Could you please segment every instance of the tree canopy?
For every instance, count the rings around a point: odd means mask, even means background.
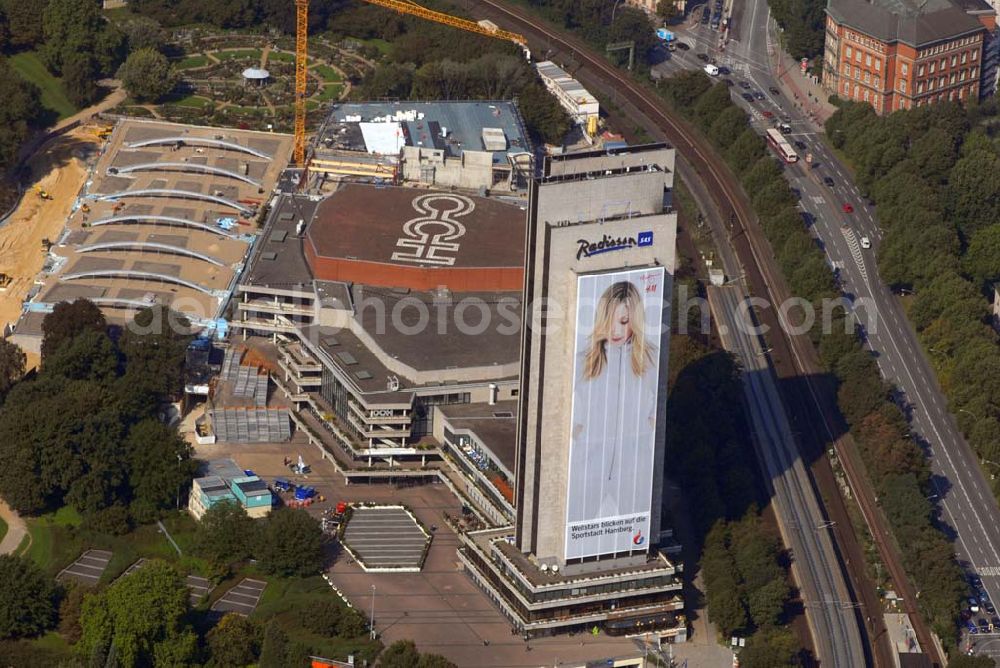
[[[139,101],[156,102],[160,100],[172,90],[178,81],[178,76],[176,70],[162,53],[151,48],[144,48],[130,53],[118,72],[118,76],[129,93]]]
[[[0,582],[3,586],[0,590],[0,639],[8,639],[35,636],[54,626],[56,622],[56,609],[57,587],[55,581],[45,573],[32,561],[21,557],[9,555],[0,555]]]
[[[173,567],[160,560],[151,560],[128,576],[120,579],[103,591],[85,598],[82,617],[82,636],[77,648],[82,658],[106,657],[112,648],[118,665],[182,665],[191,663],[197,652],[197,636],[185,620],[189,605],[189,593],[183,578]]]
[[[153,344],[145,345],[138,333],[128,340],[133,359],[122,364],[122,355],[106,331],[103,315],[92,303],[82,300],[69,304],[61,303],[43,320],[43,367],[33,380],[23,380],[12,387],[0,411],[0,454],[6,465],[0,469],[0,495],[20,512],[33,513],[71,503],[87,518],[101,522],[105,528],[127,529],[127,519],[148,522],[176,504],[179,491],[190,479],[194,470],[190,447],[178,434],[155,419],[160,403],[170,398],[162,378],[136,402],[138,379],[143,373],[157,372],[157,364],[173,363],[172,374],[183,366],[183,349],[172,347],[168,354]],[[153,361],[147,370],[140,366],[151,356]]]

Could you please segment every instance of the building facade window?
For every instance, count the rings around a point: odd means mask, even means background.
[[[917,93],[920,94],[924,92],[924,84],[925,83],[921,82],[917,84]]]
[[[967,63],[968,53],[969,52],[963,52],[961,55],[961,64],[965,65]]]
[[[932,61],[929,65],[929,73],[933,75],[936,71],[936,63]]]
[[[921,64],[918,68],[918,76],[922,77],[923,76],[925,75],[925,66]]]
[[[881,70],[881,60],[876,58],[875,63],[875,68],[876,72]]]
[[[904,80],[900,80],[899,87],[900,92],[905,94],[907,90],[907,82]]]
[[[871,55],[869,54],[865,54],[865,63],[866,67],[871,67],[872,61]]]
[[[904,77],[908,75],[908,67],[907,63],[902,63],[901,66],[901,73]]]
[[[846,47],[846,57],[848,60],[852,58],[853,51],[852,47],[848,44]]]

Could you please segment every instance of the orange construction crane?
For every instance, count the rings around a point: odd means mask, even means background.
[[[293,159],[297,165],[304,168],[306,164],[306,142],[305,138],[307,66],[308,0],[295,0],[296,10],[296,66],[295,89],[295,119]],[[527,39],[522,35],[500,29],[490,24],[485,25],[426,8],[406,0],[365,0],[363,1],[399,12],[482,35],[514,42],[520,46],[527,52]]]

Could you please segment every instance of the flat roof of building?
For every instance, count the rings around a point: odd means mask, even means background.
[[[482,445],[490,450],[497,460],[510,472],[515,471],[516,444],[516,422],[518,406],[517,401],[501,401],[491,405],[484,403],[452,404],[442,404],[437,407],[455,429],[466,429],[473,433]]]
[[[394,186],[381,187],[363,184],[347,183],[320,203],[305,234],[319,256],[407,266],[523,267],[524,250],[523,245],[526,215],[519,207],[494,199]],[[422,239],[429,245],[455,244],[454,250],[442,248],[416,249],[413,245]]]
[[[258,240],[250,267],[242,279],[243,284],[279,288],[296,288],[311,289],[313,277],[303,251],[303,237],[296,234],[299,219],[309,222],[312,218],[318,203],[303,195],[281,195],[270,213],[262,238]]]
[[[358,123],[379,122],[399,122],[404,134],[405,145],[445,150],[449,157],[460,157],[464,150],[487,151],[481,134],[485,128],[500,128],[507,139],[506,154],[530,152],[531,148],[523,122],[515,104],[510,101],[366,101],[334,104],[317,138],[319,147],[364,152],[370,151]]]
[[[387,393],[387,377],[400,377],[402,397],[419,387],[450,384],[434,378],[459,370],[468,375],[470,382],[515,377],[516,373],[503,373],[502,365],[512,370],[517,364],[520,352],[520,295],[510,293],[461,295],[475,306],[462,307],[470,327],[460,326],[456,312],[457,299],[451,304],[441,303],[438,296],[430,293],[402,292],[355,285],[351,296],[355,319],[372,343],[364,342],[348,329],[313,325],[302,328],[302,335],[323,353],[364,393]],[[413,378],[418,373],[427,373],[430,379],[423,381]],[[422,312],[429,315],[425,326],[419,326]],[[480,315],[490,324],[480,331]],[[413,371],[408,374],[402,367]]]

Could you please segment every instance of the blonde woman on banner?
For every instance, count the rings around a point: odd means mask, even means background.
[[[589,317],[581,310],[578,316],[576,367],[573,401],[570,491],[567,519],[570,524],[627,518],[650,510],[658,373],[658,345],[662,304],[662,271],[634,271],[627,274],[629,280],[621,280],[621,275],[583,277],[580,282],[581,304],[600,295],[593,310],[592,326],[586,332],[580,319]],[[582,551],[589,553],[603,551],[613,544],[616,552],[640,547],[646,542],[643,536],[632,531],[627,536],[591,535],[582,540],[590,547]]]

